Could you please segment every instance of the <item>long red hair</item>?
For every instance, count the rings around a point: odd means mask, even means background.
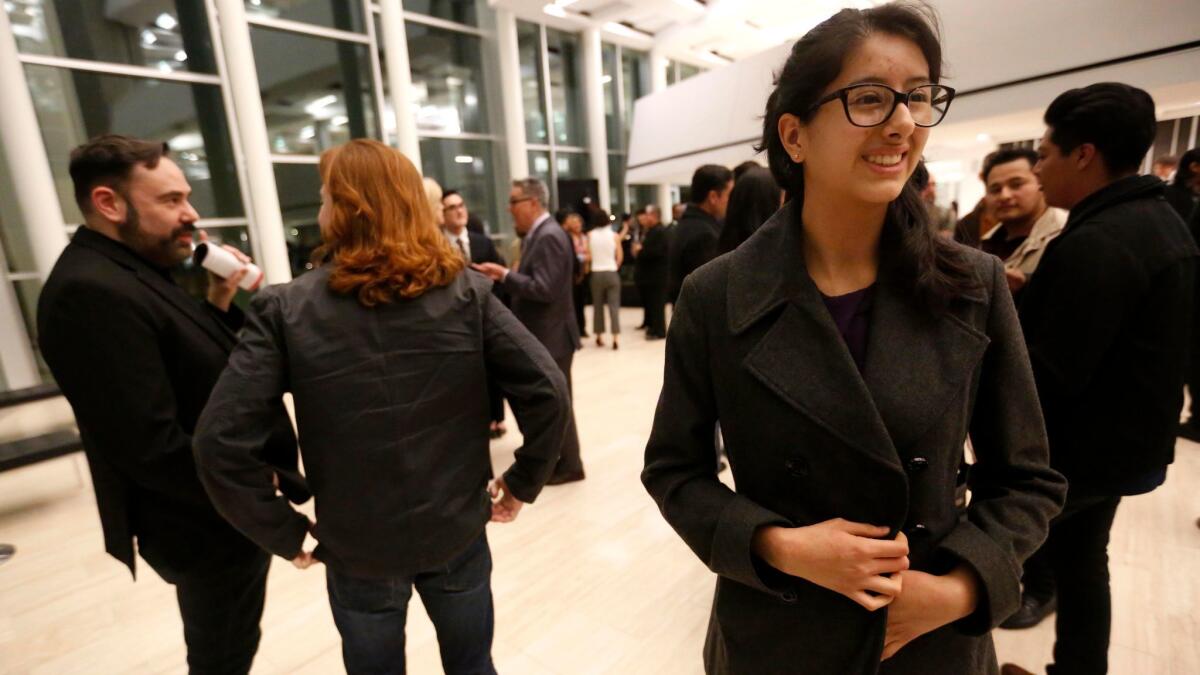
[[[328,286],[337,293],[357,294],[359,302],[368,307],[402,298],[415,298],[430,289],[449,284],[465,267],[462,257],[453,250],[435,222],[427,201],[421,175],[403,154],[375,140],[357,139],[325,151],[321,156],[319,168],[331,210],[330,222],[322,230],[323,242],[312,259],[332,266]]]

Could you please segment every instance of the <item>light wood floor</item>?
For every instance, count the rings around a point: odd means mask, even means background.
[[[623,311],[626,334],[620,352],[588,344],[575,361],[576,411],[588,475],[584,483],[547,489],[536,504],[525,508],[516,523],[488,527],[495,563],[493,583],[497,616],[494,655],[499,672],[523,675],[697,673],[714,578],[664,523],[637,479],[661,379],[663,341],[648,343],[632,328],[641,317],[637,310]],[[186,671],[180,624],[172,590],[146,567],[135,584],[122,566],[104,553],[94,500],[81,459],[65,458],[0,475],[0,541],[16,544],[19,555],[0,568],[0,673],[181,673]],[[1114,595],[1113,645],[1110,654],[1113,674],[1200,674],[1200,529],[1200,446],[1181,441],[1167,484],[1153,494],[1124,501],[1118,514],[1111,549]],[[339,639],[328,610],[322,568],[299,571],[277,558],[271,572],[261,648],[253,672],[263,674],[342,673]],[[996,633],[999,657],[1038,671],[1049,658],[1053,637],[1051,621],[1030,631]],[[408,630],[410,673],[441,673],[433,628],[415,599]],[[494,465],[504,468],[518,442],[515,431],[492,447]],[[37,421],[0,418],[0,428]],[[51,418],[64,412],[51,404],[38,413]]]

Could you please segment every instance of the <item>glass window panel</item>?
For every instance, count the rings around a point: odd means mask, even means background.
[[[1189,143],[1194,125],[1198,118],[1194,117],[1181,119],[1181,122],[1176,144],[1176,154],[1181,155],[1190,149]]]
[[[528,156],[529,169],[531,176],[539,178],[553,188],[553,183],[551,173],[551,163],[549,151],[529,151]]]
[[[622,75],[624,114],[621,131],[621,147],[625,149],[628,145],[628,138],[631,131],[635,101],[646,93],[649,87],[649,59],[645,54],[623,48],[622,53]]]
[[[99,2],[79,0],[5,0],[4,5],[9,17],[18,48],[22,53],[53,56],[145,66],[169,72],[182,71],[213,73],[216,69],[211,36],[203,3],[192,0],[158,0],[154,2]]]
[[[52,377],[46,364],[40,353],[37,331],[36,310],[43,282],[39,279],[20,279],[12,282],[16,298],[37,363],[38,370],[43,382],[53,382]]]
[[[311,254],[321,243],[320,233],[317,218],[320,206],[320,179],[317,164],[275,164],[274,169],[283,220],[285,237],[293,276],[298,276],[311,269]]]
[[[479,0],[404,0],[403,5],[405,12],[427,15],[472,26],[477,26],[480,12],[478,8]]]
[[[620,150],[623,139],[620,125],[616,87],[617,81],[617,46],[605,42],[602,46],[602,84],[604,99],[607,147],[611,150]]]
[[[573,179],[592,178],[587,155],[583,153],[557,151],[555,160],[556,168],[556,179]]]
[[[186,259],[183,264],[172,270],[172,276],[191,296],[201,301],[205,299],[208,286],[208,276],[205,269],[193,263],[192,259]],[[204,228],[210,243],[233,246],[249,256],[253,257],[248,229],[243,226],[234,226],[230,227]],[[239,306],[245,308],[251,295],[240,288],[233,301]]]
[[[470,212],[482,220],[486,231],[495,233],[501,230],[497,196],[501,191],[503,182],[499,178],[499,172],[493,160],[493,143],[489,141],[455,139],[425,138],[420,141],[422,169],[425,175],[435,178],[444,190],[455,189],[460,192]],[[507,189],[502,192],[507,198]]]
[[[529,22],[517,21],[519,61],[527,142],[539,144],[549,143],[544,102],[545,85],[541,59],[541,45],[539,27]]]
[[[698,75],[703,72],[703,69],[693,65],[684,63],[679,63],[679,81],[682,81]]]
[[[637,211],[648,205],[657,205],[657,187],[650,185],[628,185],[627,190],[630,202],[630,211]],[[666,214],[669,220],[670,214]]]
[[[313,37],[294,33],[251,27],[251,36],[272,153],[280,154],[315,154],[354,138],[380,138],[374,99],[369,47],[361,44]]]
[[[81,223],[83,218],[74,201],[72,183],[68,172],[69,154],[73,148],[98,135],[114,133],[167,141],[172,149],[172,158],[183,170],[193,191],[191,202],[202,217],[241,217],[244,213],[220,87],[213,85],[183,83],[70,70],[46,66],[26,65],[26,74],[66,222]]]
[[[362,3],[357,0],[245,0],[247,16],[259,16],[289,20],[354,32],[365,32]]]
[[[584,147],[586,143],[584,128],[579,40],[577,35],[555,30],[547,29],[547,52],[553,122],[554,143]]]
[[[407,22],[406,27],[416,120],[418,130],[452,134],[465,132],[488,133],[482,58],[481,39],[477,36],[427,26],[413,22]]]
[[[1175,120],[1162,120],[1157,123],[1155,140],[1151,152],[1151,161],[1163,156],[1169,155],[1175,128]]]
[[[679,63],[673,60],[669,60],[667,68],[667,85],[669,86],[675,84],[678,79],[678,71]]]
[[[613,213],[617,214],[629,211],[624,183],[625,159],[625,154],[610,154],[608,156],[610,192],[610,203]]]
[[[7,170],[11,165],[5,154],[5,149],[0,145],[0,249],[2,249],[8,271],[13,272],[37,272],[36,265],[27,227],[17,205],[14,186]]]

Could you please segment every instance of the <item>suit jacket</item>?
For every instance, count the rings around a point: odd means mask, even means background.
[[[533,502],[559,457],[569,407],[566,380],[545,349],[490,292],[491,282],[475,271],[464,272],[446,286],[431,289],[417,297],[366,308],[354,297],[329,290],[329,268],[319,268],[285,285],[266,288],[253,299],[244,333],[197,426],[195,452],[202,479],[221,513],[265,549],[290,560],[299,553],[309,527],[308,519],[275,495],[269,480],[254,470],[272,404],[285,392],[292,392],[304,461],[319,513],[313,533],[320,543],[314,555],[334,569],[354,577],[385,578],[413,575],[443,566],[479,536],[492,513],[486,485],[492,474],[486,429],[490,415],[488,377],[498,384],[512,406],[525,439],[504,479],[518,500]]]
[[[233,346],[243,315],[235,307],[227,314],[197,302],[170,279],[166,271],[155,268],[124,245],[81,226],[57,262],[40,295],[38,311],[39,345],[76,418],[92,475],[107,551],[135,572],[134,536],[142,556],[168,581],[250,544],[219,516],[198,479],[190,448],[196,422]],[[297,471],[297,443],[281,400],[275,400],[264,423],[263,456],[278,468],[282,487],[296,500],[307,499],[306,487]]]
[[[519,270],[509,272],[501,285],[512,296],[511,310],[533,334],[543,343],[557,362],[570,357],[579,346],[579,330],[574,316],[573,283],[574,250],[569,235],[550,217],[524,238],[521,250]]]
[[[489,262],[498,264],[504,266],[508,266],[505,260],[499,253],[493,241],[488,235],[468,230],[469,242],[469,249],[472,262],[476,263]]]
[[[1163,182],[1151,175],[1122,178],[1075,205],[1063,233],[1048,246],[1037,272],[1024,290],[1020,312],[1049,434],[1052,464],[1077,487],[1113,494],[1127,493],[1126,486],[1163,469],[1173,461],[1183,384],[1192,340],[1192,319],[1197,246],[1177,214],[1163,198]]]
[[[636,257],[634,278],[636,283],[646,285],[655,285],[665,287],[667,283],[669,244],[669,238],[665,228],[661,225],[649,229],[645,234],[642,240],[642,248]]]
[[[1062,233],[1068,217],[1067,211],[1050,206],[1033,226],[1029,235],[1004,262],[1005,269],[1020,271],[1030,278],[1034,273],[1049,243]],[[1002,225],[997,225],[981,237],[986,241],[999,234]]]
[[[706,647],[705,664],[709,673],[995,673],[998,669],[988,631],[1019,608],[1021,562],[1040,546],[1064,496],[1065,482],[1047,464],[1046,440],[1026,352],[1001,265],[995,257],[963,248],[982,288],[954,302],[948,314],[934,318],[883,268],[873,295],[865,368],[860,372],[803,264],[801,224],[793,201],[736,250],[697,270],[684,284],[668,335],[664,381],[641,478],[669,523],[718,577]],[[750,551],[754,530],[763,525],[804,526],[839,517],[907,532],[912,568],[942,574],[964,561],[983,581],[975,614],[911,643],[880,667],[887,612],[869,612],[846,597],[767,566]],[[956,479],[969,435],[977,456],[969,508],[955,507]],[[737,491],[718,480],[711,434],[719,420]]]
[[[689,204],[678,224],[672,228],[668,265],[668,298],[673,300],[678,297],[684,279],[696,269],[717,256],[720,225],[715,218],[693,204]]]

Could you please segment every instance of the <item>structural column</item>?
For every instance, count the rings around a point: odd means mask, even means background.
[[[516,18],[511,10],[496,8],[495,14],[502,111],[505,135],[505,147],[510,175],[514,180],[530,176],[524,118],[523,87],[520,72],[518,40]]]
[[[599,201],[602,208],[611,213],[610,182],[608,167],[608,146],[604,107],[602,53],[600,31],[596,28],[587,28],[581,32],[582,64],[582,82],[589,155],[592,175],[599,181]]]
[[[650,83],[650,94],[654,94],[667,88],[667,69],[669,65],[669,59],[658,49],[652,49],[649,57],[651,74]],[[662,212],[662,223],[667,224],[671,222],[672,214],[671,186],[666,183],[656,184],[656,202]]]
[[[236,128],[244,154],[246,182],[250,190],[249,199],[252,211],[249,222],[262,257],[258,263],[264,271],[268,284],[285,283],[292,278],[277,188],[271,159],[268,135],[243,0],[215,0],[229,84],[229,92],[237,120]]]
[[[385,57],[387,66],[387,81],[395,119],[399,150],[413,162],[417,169],[421,171],[421,162],[418,132],[412,104],[412,87],[407,38],[403,17],[401,0],[382,0],[379,4]]]

